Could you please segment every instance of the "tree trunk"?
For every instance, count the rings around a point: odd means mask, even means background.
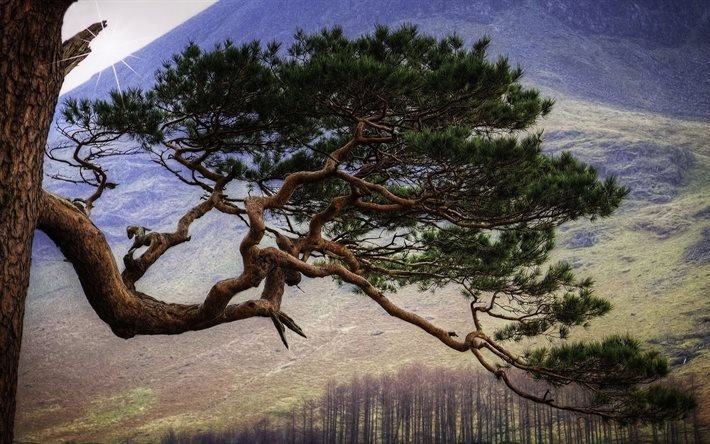
[[[0,290],[0,415],[0,443],[12,443],[16,400],[17,374],[21,342],[26,293],[29,283],[32,241],[38,214],[42,181],[44,148],[64,75],[64,68],[60,61],[62,52],[61,29],[64,13],[72,1],[26,0],[0,1],[0,53],[3,59],[0,65]]]

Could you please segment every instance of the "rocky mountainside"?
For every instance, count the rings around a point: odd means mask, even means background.
[[[192,40],[208,47],[229,37],[237,42],[255,39],[287,41],[297,27],[310,31],[340,23],[351,35],[372,30],[374,24],[416,23],[422,31],[439,35],[455,32],[470,42],[487,33],[493,39],[492,53],[505,55],[526,69],[526,79],[558,100],[553,112],[543,122],[548,152],[569,151],[633,188],[627,203],[613,218],[561,227],[556,259],[568,261],[582,274],[597,278],[597,293],[610,296],[616,310],[580,334],[590,337],[630,331],[671,355],[678,377],[696,377],[705,423],[710,425],[710,385],[703,381],[710,370],[710,303],[708,299],[710,160],[710,48],[709,3],[701,0],[684,0],[683,5],[657,0],[618,2],[607,0],[433,0],[353,1],[223,0],[127,59],[136,73],[119,63],[115,67],[122,87],[149,85],[160,64]],[[294,338],[286,351],[268,319],[254,319],[178,336],[117,339],[98,318],[85,299],[72,268],[44,235],[36,234],[31,287],[28,301],[18,395],[18,440],[50,443],[69,440],[108,442],[129,438],[153,443],[168,429],[192,431],[218,429],[261,414],[284,415],[299,401],[317,397],[329,379],[343,380],[369,372],[388,372],[412,362],[476,369],[470,356],[449,353],[428,336],[387,316],[381,309],[329,282],[308,281],[284,295],[285,308],[303,327],[309,339]],[[140,225],[157,230],[173,229],[181,212],[199,202],[199,191],[182,184],[143,156],[111,159],[107,165],[117,186],[99,201],[91,217],[106,234],[118,259],[130,248],[125,226]],[[199,302],[214,281],[233,275],[239,266],[238,235],[223,237],[236,224],[227,216],[210,213],[191,227],[192,240],[167,254],[141,281],[141,290],[172,302]],[[471,327],[467,304],[453,288],[423,294],[407,288],[392,297],[409,309],[459,332]],[[117,86],[111,69],[69,93],[76,97],[96,97]],[[73,186],[47,181],[47,187],[68,197],[82,196]]]
[[[698,0],[685,1],[681,4],[659,0],[650,0],[621,2],[612,0],[583,0],[572,2],[561,0],[542,0],[536,2],[549,14],[574,29],[589,34],[595,34],[618,38],[628,38],[641,40],[650,47],[673,47],[680,48],[686,45],[708,45],[710,36],[710,9],[706,1]]]
[[[468,0],[396,1],[310,0],[296,2],[284,0],[245,1],[223,0],[136,53],[137,58],[127,60],[136,73],[119,63],[115,66],[123,86],[147,84],[161,61],[183,48],[191,40],[208,47],[228,38],[238,42],[253,40],[288,42],[296,28],[312,31],[339,23],[351,34],[367,32],[376,24],[417,23],[423,31],[439,35],[455,32],[470,42],[485,34],[492,36],[494,52],[508,56],[512,62],[525,66],[528,80],[577,97],[614,104],[623,107],[705,119],[710,117],[710,23],[710,4],[702,0],[686,0],[683,5],[657,0],[646,0],[633,2],[550,0]],[[93,79],[68,94],[84,97],[116,87],[110,67],[103,74],[99,82]]]

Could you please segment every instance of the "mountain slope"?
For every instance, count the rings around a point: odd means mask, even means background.
[[[535,0],[434,1],[312,1],[295,4],[284,0],[222,1],[139,52],[129,63],[141,76],[117,65],[121,86],[148,85],[160,62],[192,40],[208,47],[222,40],[287,39],[298,26],[310,30],[341,23],[349,33],[369,32],[374,23],[416,22],[423,31],[439,34],[455,32],[471,41],[485,33],[493,36],[493,50],[526,67],[527,79],[557,99],[557,107],[543,123],[549,152],[569,151],[633,187],[630,199],[615,217],[594,223],[585,222],[562,227],[556,257],[571,262],[580,274],[597,277],[597,293],[610,296],[616,310],[577,335],[592,336],[631,331],[670,354],[680,375],[706,375],[710,370],[709,236],[710,145],[708,66],[708,6],[703,1],[688,1],[683,10],[659,1],[636,2]],[[174,337],[140,337],[125,341],[115,337],[91,310],[70,267],[46,237],[37,234],[20,373],[17,426],[20,439],[48,442],[76,439],[106,442],[128,436],[148,442],[170,427],[192,431],[220,427],[264,413],[281,415],[299,400],[317,395],[329,378],[344,379],[358,373],[389,371],[411,362],[476,369],[470,356],[449,352],[426,335],[391,318],[365,299],[327,282],[309,281],[285,294],[285,309],[299,322],[310,339],[290,338],[291,350],[284,349],[269,320],[255,319]],[[142,156],[110,161],[111,175],[120,185],[99,202],[93,216],[121,257],[130,246],[124,228],[135,223],[157,229],[173,227],[180,212],[198,201],[200,193],[178,182]],[[193,240],[168,253],[140,283],[152,295],[176,302],[199,302],[212,282],[233,274],[238,268],[238,235],[222,238],[235,224],[226,216],[212,214],[197,222],[191,232]],[[458,332],[470,330],[468,305],[453,287],[428,294],[406,289],[393,298],[407,307]],[[112,70],[69,93],[80,98],[105,93],[115,85]],[[49,182],[47,186],[65,195],[77,196],[73,187]],[[710,400],[710,384],[701,385],[701,400]],[[710,420],[707,404],[700,413]]]
[[[557,0],[496,1],[490,0],[473,2],[462,0],[408,1],[381,2],[372,0],[357,2],[350,0],[292,2],[283,0],[243,1],[223,0],[136,53],[136,58],[127,60],[138,75],[122,64],[115,65],[123,87],[149,83],[159,62],[182,49],[191,40],[208,47],[229,38],[239,42],[253,40],[288,42],[297,28],[313,31],[338,24],[350,33],[357,34],[371,30],[375,24],[417,23],[423,31],[439,35],[455,31],[470,42],[486,34],[492,36],[494,53],[508,55],[512,62],[525,66],[530,81],[577,97],[595,100],[631,108],[706,119],[710,116],[710,77],[706,75],[710,64],[710,5],[700,0],[685,1],[682,8],[661,0],[648,0],[632,2],[590,1],[576,2]],[[99,83],[94,79],[67,94],[81,96],[102,93],[116,86],[111,68],[103,72]]]

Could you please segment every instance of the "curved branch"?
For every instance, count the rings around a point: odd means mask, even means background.
[[[266,197],[250,197],[245,200],[245,209],[248,217],[250,229],[240,244],[240,251],[243,256],[249,256],[249,252],[253,250],[261,242],[266,228],[263,217],[265,209],[281,208],[286,205],[299,186],[308,183],[313,183],[330,176],[337,171],[337,167],[342,158],[363,140],[362,134],[364,127],[364,123],[359,123],[356,128],[354,137],[331,154],[320,170],[312,171],[302,171],[291,174],[285,178],[279,190],[276,194]],[[245,260],[245,268],[250,266]]]
[[[446,345],[455,350],[462,352],[468,351],[470,347],[469,338],[463,341],[457,340],[448,331],[436,326],[420,316],[403,309],[395,304],[365,278],[353,272],[338,264],[328,264],[321,266],[306,263],[275,248],[271,247],[262,250],[263,255],[267,256],[281,267],[295,270],[306,276],[314,278],[319,277],[337,276],[345,282],[356,286],[385,310],[390,315],[420,328],[429,334],[437,338]]]
[[[58,245],[64,255],[73,265],[88,301],[101,319],[106,322],[117,336],[127,339],[136,335],[177,334],[187,331],[205,329],[219,324],[257,316],[270,317],[273,312],[280,310],[273,300],[265,299],[252,300],[237,304],[228,305],[231,299],[238,293],[257,286],[269,271],[262,268],[254,268],[249,272],[244,272],[238,277],[217,282],[210,290],[202,304],[179,304],[167,303],[130,288],[124,284],[109,246],[101,232],[82,211],[73,206],[71,202],[47,192],[42,192],[38,228],[45,233]]]
[[[130,290],[135,290],[135,284],[147,271],[166,251],[175,246],[190,240],[188,233],[188,229],[193,222],[203,216],[215,206],[215,201],[219,199],[219,192],[216,191],[206,200],[191,209],[178,221],[178,225],[176,231],[169,233],[150,233],[140,238],[137,236],[133,246],[123,258],[125,269],[121,276],[124,283]],[[137,258],[133,258],[133,253],[137,247],[144,246],[148,246],[147,250]]]
[[[414,207],[423,201],[429,196],[424,196],[418,199],[408,199],[397,196],[391,192],[385,187],[354,176],[343,171],[339,171],[335,174],[340,178],[352,185],[361,187],[379,194],[389,201],[400,206],[392,209],[407,208]]]

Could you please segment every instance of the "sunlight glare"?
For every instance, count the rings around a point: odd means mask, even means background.
[[[76,67],[66,78],[62,90],[63,94],[98,74],[94,84],[94,91],[98,91],[101,75],[101,71],[116,64],[124,64],[131,72],[129,79],[124,73],[121,80],[124,84],[137,81],[140,76],[140,69],[131,65],[129,58],[138,58],[133,53],[197,13],[213,4],[217,0],[192,0],[176,1],[152,0],[127,2],[111,0],[77,0],[65,16],[65,23],[63,29],[63,39],[68,39],[93,23],[106,20],[108,25],[91,43],[91,54]],[[119,82],[117,76],[122,72],[114,67],[111,71],[115,71],[117,87]],[[165,12],[166,5],[170,5],[170,14]]]

